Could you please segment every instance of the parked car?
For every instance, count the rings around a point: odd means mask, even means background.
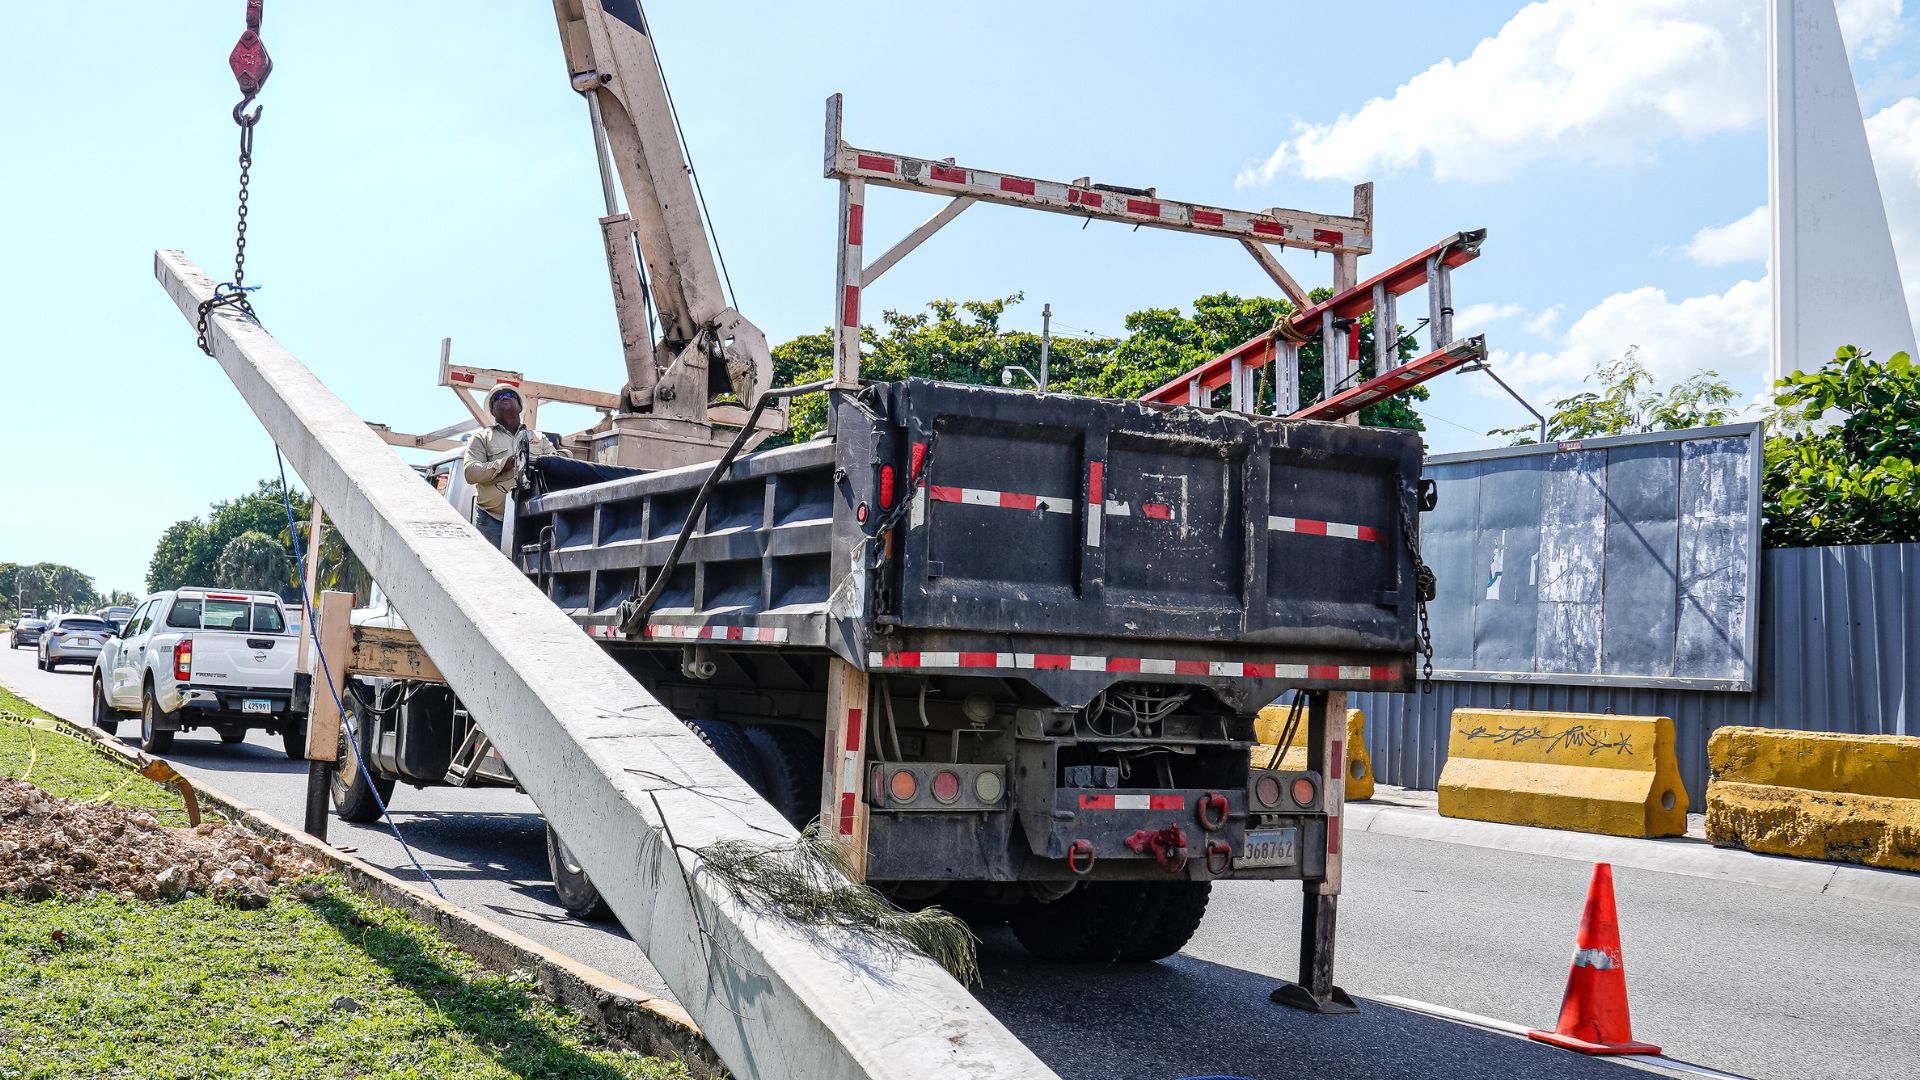
[[[112,635],[110,624],[95,615],[68,614],[55,617],[41,632],[37,641],[37,666],[43,671],[55,671],[61,663],[92,665],[100,653],[104,644]]]
[[[212,726],[226,743],[240,743],[253,728],[280,733],[289,758],[305,758],[304,715],[292,705],[297,641],[288,631],[287,613],[275,593],[184,588],[155,594],[141,603],[121,636],[110,638],[95,664],[93,723],[112,734],[126,714],[139,713],[143,747],[153,754],[170,752],[176,732]]]
[[[18,649],[26,645],[37,645],[46,625],[46,621],[37,617],[24,615],[15,622],[10,638],[10,648]]]

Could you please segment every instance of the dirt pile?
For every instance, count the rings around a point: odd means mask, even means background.
[[[320,871],[316,864],[288,842],[263,838],[229,824],[179,828],[163,825],[148,811],[108,804],[83,803],[56,797],[17,779],[0,776],[0,894],[41,900],[57,895],[74,897],[97,891],[144,899],[175,898],[191,893],[209,894],[246,908],[265,906],[274,882]]]

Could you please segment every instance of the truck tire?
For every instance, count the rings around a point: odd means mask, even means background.
[[[92,724],[107,735],[116,735],[122,715],[119,710],[113,709],[107,701],[100,681],[97,677],[93,682],[93,695]]]
[[[172,730],[161,730],[158,726],[160,720],[170,717],[157,703],[152,687],[149,683],[143,690],[141,722],[142,749],[151,754],[165,754],[171,751],[176,732]]]
[[[1112,963],[1135,934],[1143,895],[1142,883],[1126,882],[1084,882],[1064,896],[1047,903],[1031,897],[1013,909],[1007,921],[1016,938],[1033,955],[1044,960],[1065,963]]]
[[[571,916],[582,921],[605,922],[613,919],[613,913],[584,870],[573,859],[571,853],[550,824],[546,828],[546,847],[551,875],[560,905]]]
[[[349,704],[339,732],[337,763],[330,782],[331,797],[338,817],[345,822],[360,824],[375,822],[381,817],[381,804],[390,803],[396,778],[375,774],[370,786],[367,775],[373,771],[371,765],[365,772],[360,768],[354,752],[354,742],[347,736],[346,718],[354,718],[356,730],[364,739],[365,731],[359,728],[354,708]]]
[[[305,718],[294,718],[290,717],[282,721],[281,735],[284,752],[289,759],[299,761],[306,760],[307,743]]]
[[[820,815],[824,742],[821,736],[800,728],[781,725],[749,725],[744,732],[767,781],[766,799],[797,829],[804,829]]]
[[[1166,881],[1145,884],[1145,897],[1131,933],[1126,936],[1117,955],[1118,960],[1128,962],[1149,962],[1162,960],[1180,951],[1198,929],[1208,904],[1212,883],[1205,881]]]
[[[767,779],[742,727],[730,721],[714,719],[698,719],[685,722],[732,771],[764,798],[769,797]]]

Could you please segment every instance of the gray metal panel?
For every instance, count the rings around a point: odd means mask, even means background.
[[[1750,690],[1754,681],[1760,460],[1760,425],[1746,424],[1433,457],[1425,473],[1439,485],[1439,507],[1422,522],[1423,553],[1439,578],[1439,595],[1431,607],[1437,677],[1452,680],[1618,684],[1706,690]]]
[[[1445,759],[1451,713],[1455,708],[1517,708],[1669,716],[1676,721],[1680,765],[1694,812],[1704,808],[1707,738],[1722,725],[1743,725],[1867,734],[1920,735],[1920,543],[1765,551],[1762,558],[1763,598],[1757,616],[1760,679],[1755,693],[1670,688],[1474,681],[1435,682],[1432,694],[1350,693],[1349,705],[1367,711],[1366,735],[1377,776],[1382,782],[1420,788],[1434,788]]]

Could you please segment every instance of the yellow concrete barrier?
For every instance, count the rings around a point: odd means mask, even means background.
[[[1367,800],[1374,794],[1375,783],[1365,736],[1365,715],[1361,709],[1348,709],[1347,714],[1345,801]],[[1286,706],[1268,706],[1259,711],[1256,721],[1256,737],[1261,745],[1252,748],[1251,759],[1256,767],[1266,768],[1272,759],[1273,751],[1284,731],[1289,710]],[[1306,719],[1303,711],[1295,734],[1276,768],[1303,771],[1306,767]]]
[[[1743,847],[1751,851],[1920,871],[1920,737],[1835,734],[1727,726],[1712,733],[1708,747],[1710,773],[1706,820],[1708,837],[1715,845]]]
[[[1684,835],[1688,802],[1677,762],[1675,728],[1671,718],[1460,708],[1453,713],[1448,758],[1437,785],[1441,815],[1632,837]]]

